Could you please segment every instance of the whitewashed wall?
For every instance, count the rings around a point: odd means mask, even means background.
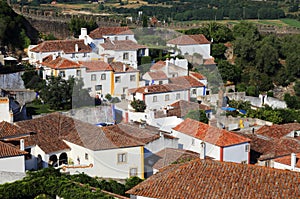
[[[187,54],[192,55],[195,53],[201,54],[203,57],[203,59],[206,59],[211,58],[210,51],[211,53],[211,49],[210,44],[195,44],[193,45],[177,45],[177,48],[181,51],[181,55]],[[167,46],[175,47],[174,46],[176,45],[171,44],[167,44]]]
[[[136,88],[139,86],[139,72],[123,72],[121,73],[114,73],[114,96],[118,96],[118,97],[122,95],[123,94],[127,94],[127,90],[129,89]],[[130,75],[135,75],[135,81],[131,81],[130,79]],[[121,79],[120,83],[117,83],[115,80],[119,75]],[[125,92],[122,91],[125,90]]]
[[[84,88],[91,88],[91,95],[94,96],[97,94],[95,88],[96,85],[102,85],[102,93],[104,96],[109,93],[110,94],[112,94],[112,84],[111,86],[112,71],[102,71],[86,72],[86,71],[82,73],[82,77],[84,82]],[[90,80],[92,75],[96,75],[96,80],[94,81]],[[101,75],[104,74],[105,74],[106,78],[105,80],[101,80]]]
[[[277,162],[274,161],[274,163],[273,167],[277,169],[290,170],[291,170],[291,166],[289,165],[284,164]],[[294,171],[299,172],[300,172],[300,168],[295,167]]]
[[[146,149],[152,153],[156,153],[166,148],[178,148],[178,139],[173,139],[167,138],[162,135],[161,134],[160,138],[146,144],[144,147]],[[150,154],[145,154],[145,159],[148,155],[152,155]]]
[[[0,158],[0,171],[13,172],[25,172],[25,160],[24,155],[20,156],[17,156],[4,158]]]
[[[0,122],[3,121],[10,122],[14,121],[11,119],[13,119],[11,114],[9,110],[9,99],[5,97],[6,98],[0,98],[1,99],[0,104]]]
[[[241,143],[241,144],[229,146],[223,148],[223,161],[229,162],[233,162],[240,163],[243,161],[246,161],[247,164],[249,160],[248,158],[248,154],[249,152],[246,152],[246,145],[251,145],[248,143]],[[250,152],[250,147],[249,146],[249,150]]]

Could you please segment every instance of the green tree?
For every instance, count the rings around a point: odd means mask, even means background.
[[[259,48],[256,52],[256,56],[255,58],[256,62],[256,66],[258,70],[259,71],[265,73],[269,75],[273,75],[278,71],[279,65],[279,57],[277,49],[276,49],[271,45],[273,44],[263,44],[263,45],[259,47]]]
[[[207,124],[209,120],[208,119],[204,110],[192,110],[190,111],[186,114],[184,118],[186,119],[187,118],[193,119]]]
[[[86,21],[84,18],[73,17],[70,22],[69,25],[69,29],[73,34],[73,36],[77,38],[80,34],[81,28],[87,28],[87,31],[90,32],[92,30],[96,29],[98,27],[97,23],[93,20]]]
[[[241,72],[237,67],[236,65],[231,65],[229,62],[222,60],[218,62],[218,70],[222,76],[223,82],[230,81],[236,83],[240,80]]]
[[[129,177],[131,178],[126,179],[125,184],[125,189],[126,191],[129,190],[135,186],[143,181],[142,179],[136,176],[132,176],[134,177]]]
[[[294,90],[296,95],[299,97],[300,97],[300,81],[299,80],[295,82]]]
[[[135,100],[131,102],[131,105],[136,112],[144,112],[145,108],[146,110],[146,105],[144,101],[142,100],[138,100],[140,99],[136,100]]]

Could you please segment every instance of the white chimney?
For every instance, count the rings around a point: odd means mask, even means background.
[[[295,170],[296,164],[296,154],[295,153],[291,153],[291,169],[292,171]]]
[[[20,150],[24,151],[25,149],[24,143],[24,139],[21,139],[20,142]]]
[[[87,36],[87,28],[81,28],[81,36]]]
[[[167,58],[165,62],[166,62],[166,67],[165,68],[167,77],[169,74],[169,59]]]
[[[201,142],[200,146],[201,148],[200,155],[200,159],[205,159],[206,155],[206,146],[205,142]]]
[[[106,55],[104,55],[104,62],[107,63],[108,63],[108,56]]]
[[[146,89],[145,87],[144,92],[147,93],[149,92],[147,87]]]
[[[126,66],[127,65],[123,64],[123,69],[124,73],[126,70]]]
[[[78,44],[75,44],[75,52],[78,52]]]

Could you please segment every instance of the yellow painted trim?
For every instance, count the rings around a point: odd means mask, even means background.
[[[142,146],[140,147],[141,151],[141,179],[144,179],[144,146]]]
[[[115,72],[111,71],[111,94],[113,97],[114,93],[114,73]]]
[[[56,70],[54,70],[54,73],[53,73],[56,78],[58,75],[58,71]]]
[[[139,74],[140,76],[139,72],[137,72],[136,83],[137,84],[136,88],[140,87],[139,86],[139,76],[140,78]]]

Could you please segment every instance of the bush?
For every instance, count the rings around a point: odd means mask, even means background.
[[[144,112],[144,111],[146,108],[145,102],[141,100],[135,100],[131,102],[131,106],[133,107],[136,112]]]

